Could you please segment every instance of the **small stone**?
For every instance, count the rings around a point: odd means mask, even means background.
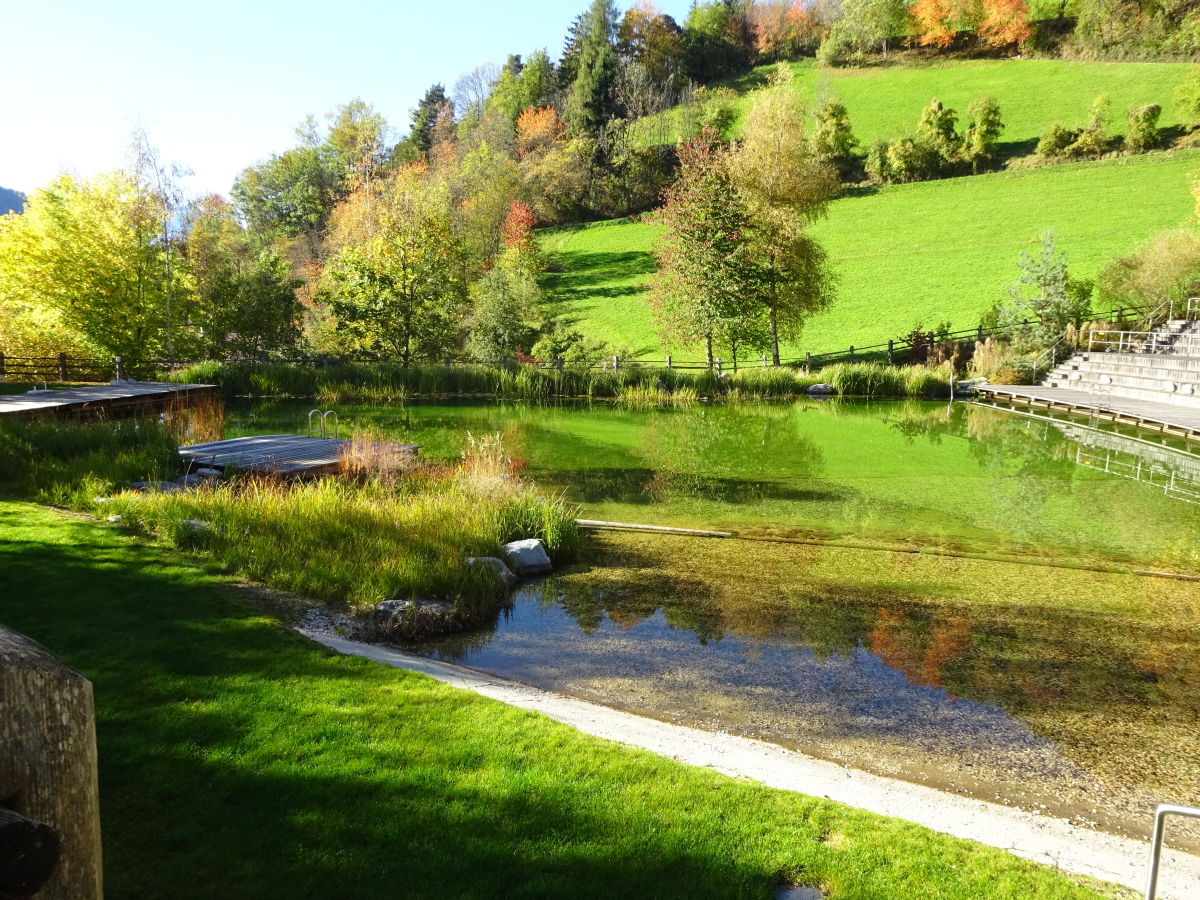
[[[196,473],[192,473],[180,477],[175,482],[182,487],[196,487],[206,482],[205,478]]]
[[[97,505],[100,505],[112,502],[112,498],[106,497],[92,497],[92,502]]]
[[[484,566],[489,567],[494,571],[505,590],[512,591],[518,583],[518,578],[501,559],[493,557],[466,557],[465,564],[469,566]]]
[[[223,472],[217,469],[205,467],[197,468],[193,473],[194,475],[202,479],[219,479],[223,477]]]
[[[531,575],[552,572],[553,566],[540,539],[525,539],[504,544],[502,550],[509,565],[520,575]]]
[[[828,395],[836,393],[836,388],[830,384],[818,383],[809,386],[806,390],[806,394],[817,395]]]
[[[193,536],[210,533],[214,530],[209,523],[199,520],[192,520],[181,520],[180,524],[187,533]]]
[[[123,517],[120,515],[111,515],[106,518],[106,522],[110,524],[119,524],[123,521]]]

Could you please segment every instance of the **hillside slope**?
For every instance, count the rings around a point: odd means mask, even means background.
[[[1188,150],[879,188],[870,194],[845,197],[831,204],[829,218],[813,230],[828,250],[840,280],[837,303],[812,321],[789,355],[873,344],[904,333],[919,321],[928,326],[947,320],[956,328],[972,327],[1015,276],[1018,253],[1033,248],[1047,229],[1054,228],[1057,246],[1068,253],[1073,277],[1095,277],[1108,259],[1131,250],[1157,231],[1187,222],[1193,207],[1188,178],[1200,168],[1200,150]],[[645,282],[655,265],[650,250],[656,235],[656,226],[623,220],[544,231],[540,239],[552,267],[542,278],[549,308],[589,336],[643,356],[662,353],[644,297]]]
[[[1056,121],[1068,126],[1085,123],[1092,100],[1100,94],[1108,94],[1112,102],[1111,133],[1124,134],[1126,110],[1154,102],[1163,106],[1160,128],[1180,124],[1173,106],[1173,90],[1185,78],[1190,66],[1182,63],[1090,63],[1055,60],[995,60],[947,61],[924,67],[880,67],[857,69],[818,68],[806,59],[792,64],[796,85],[810,109],[833,97],[846,104],[854,132],[864,146],[876,139],[890,139],[913,131],[922,109],[934,98],[959,112],[960,121],[972,100],[989,94],[998,100],[1006,127],[1002,139],[1007,155],[1030,153],[1037,140]],[[636,123],[637,133],[643,142],[673,142],[677,134],[677,109]],[[764,82],[770,68],[760,67],[728,83],[742,94]],[[745,97],[738,99],[739,112],[745,108]]]

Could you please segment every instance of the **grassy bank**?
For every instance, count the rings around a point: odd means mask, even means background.
[[[799,341],[784,348],[787,357],[886,342],[907,332],[919,322],[930,328],[946,320],[956,329],[974,327],[993,302],[1008,297],[1004,289],[1017,275],[1016,262],[1021,251],[1033,251],[1047,229],[1054,229],[1056,246],[1067,253],[1073,278],[1095,278],[1109,259],[1129,252],[1159,231],[1186,223],[1193,210],[1188,180],[1200,163],[1200,151],[1188,150],[879,188],[838,199],[812,231],[828,252],[839,281],[835,303],[808,323]],[[650,251],[659,229],[651,224],[622,220],[548,230],[539,238],[552,266],[542,277],[549,310],[589,337],[648,357],[662,354],[646,296],[646,283],[655,266]]]
[[[543,400],[559,397],[618,399],[636,406],[693,402],[699,399],[753,400],[802,395],[812,384],[829,383],[842,395],[875,397],[946,396],[951,373],[947,367],[891,367],[876,363],[842,363],[808,373],[792,368],[744,368],[721,375],[709,370],[621,367],[617,372],[593,370],[563,370],[466,364],[450,366],[437,364],[341,363],[323,367],[276,363],[212,363],[200,363],[175,374],[176,380],[219,385],[226,397],[312,398],[323,404],[358,401],[395,404],[410,398],[458,396]]]
[[[170,479],[180,472],[176,436],[159,424],[126,420],[115,423],[5,423],[0,426],[0,460],[6,465],[0,482],[13,492],[105,516],[119,515],[123,522],[179,546],[202,551],[228,569],[277,588],[328,601],[366,607],[386,599],[431,598],[451,601],[469,621],[492,609],[502,592],[492,570],[465,566],[464,556],[496,556],[504,542],[529,537],[541,538],[554,559],[572,559],[580,540],[572,508],[514,476],[498,440],[486,439],[474,443],[458,464],[418,467],[400,473],[298,482],[242,476],[181,492],[127,490],[130,481]],[[189,521],[205,523],[201,528],[184,524]]]
[[[107,894],[124,898],[263,897],[608,897],[766,898],[784,880],[818,885],[828,898],[919,900],[1114,897],[1007,854],[809,797],[766,789],[587,737],[553,721],[441,685],[425,677],[323,652],[279,625],[214,576],[175,554],[112,529],[26,503],[0,502],[0,568],[5,572],[4,622],[49,647],[93,680],[96,696]]]

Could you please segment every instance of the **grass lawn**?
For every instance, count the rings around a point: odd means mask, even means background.
[[[1073,277],[1094,278],[1110,258],[1130,251],[1157,232],[1186,222],[1194,207],[1187,182],[1200,166],[1200,150],[1188,150],[879,188],[870,194],[844,197],[831,205],[829,218],[815,227],[840,279],[837,301],[830,310],[812,320],[799,342],[786,349],[787,356],[880,343],[906,332],[919,322],[929,327],[946,320],[956,328],[972,328],[992,302],[1005,297],[1005,286],[1015,278],[1018,254],[1033,249],[1046,229],[1054,228],[1057,247],[1067,252]],[[657,234],[656,226],[622,220],[545,231],[541,239],[552,266],[543,278],[549,308],[589,336],[640,356],[662,355],[643,290],[655,263],[649,253]]]
[[[834,69],[816,67],[810,60],[793,63],[794,83],[811,109],[830,98],[845,103],[854,132],[864,146],[877,139],[887,140],[913,132],[922,109],[934,98],[959,112],[960,128],[970,102],[982,96],[994,96],[999,102],[1005,127],[1002,137],[1004,156],[1031,152],[1038,138],[1056,121],[1070,127],[1085,123],[1093,100],[1100,94],[1110,95],[1112,115],[1109,133],[1124,134],[1127,110],[1155,102],[1164,109],[1158,124],[1164,128],[1181,124],[1174,107],[1173,92],[1191,67],[1185,63],[1104,63],[1032,60],[943,61],[932,65]],[[672,111],[641,124],[643,139],[673,141],[676,133]],[[764,65],[728,82],[740,94],[765,82],[772,68]],[[745,100],[738,100],[739,115],[745,110]]]
[[[815,884],[834,898],[1089,898],[1110,896],[1003,853],[805,796],[762,788],[584,736],[550,720],[441,685],[429,678],[323,652],[250,603],[223,578],[157,546],[144,544],[112,528],[28,503],[0,501],[0,569],[4,574],[3,620],[79,668],[96,686],[107,894],[121,898],[254,897],[770,897],[772,886],[786,879]]]

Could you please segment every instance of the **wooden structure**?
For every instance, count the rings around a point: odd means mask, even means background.
[[[994,405],[1022,406],[1085,416],[1097,421],[1128,425],[1191,441],[1200,442],[1200,410],[1179,405],[1107,396],[1100,398],[1091,392],[1058,387],[1001,385],[981,385],[976,388],[976,395]]]
[[[174,401],[185,402],[199,394],[217,395],[218,388],[214,385],[143,382],[120,382],[115,384],[90,386],[55,390],[39,390],[18,394],[0,394],[0,414],[36,414],[66,417],[117,416],[161,410]]]
[[[0,896],[35,896],[40,900],[99,900],[103,894],[95,728],[91,683],[35,642],[0,625]]]
[[[190,469],[205,467],[221,470],[230,469],[288,476],[306,476],[333,473],[340,470],[342,457],[351,441],[342,439],[277,434],[244,437],[183,446],[178,449]],[[403,444],[372,444],[367,448],[372,459],[391,455],[416,458],[418,446]]]

